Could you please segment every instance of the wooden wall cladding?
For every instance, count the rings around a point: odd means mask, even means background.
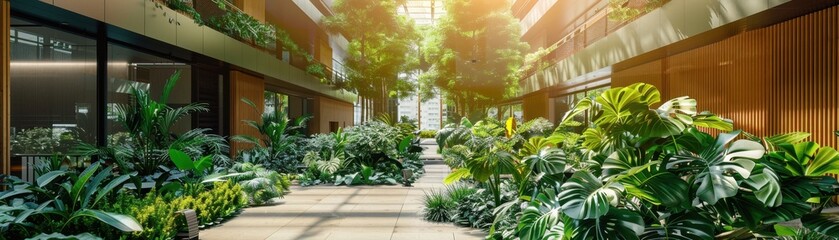
[[[242,121],[249,120],[260,121],[264,102],[264,92],[265,88],[263,79],[249,74],[233,70],[230,74],[230,104],[231,108],[230,115],[230,132],[231,136],[240,135],[260,136],[258,131],[249,126]],[[241,143],[231,142],[231,154],[235,154],[239,150],[252,147]],[[252,107],[241,101],[243,98],[247,98],[256,104],[258,109],[254,110]]]
[[[319,95],[314,103],[315,105],[315,109],[310,131],[312,133],[328,133],[331,131],[330,124],[332,122],[338,123],[338,127],[344,128],[352,126],[354,121],[354,107],[352,104],[320,96]]]
[[[0,41],[0,174],[9,174],[10,166],[10,150],[8,146],[10,146],[10,69],[10,10],[10,0],[0,0],[0,38],[3,41]]]
[[[640,81],[652,83],[662,89],[663,97],[667,99],[686,95],[697,99],[699,110],[708,110],[735,121],[735,128],[761,136],[797,131],[811,132],[811,139],[826,146],[837,146],[837,137],[833,134],[839,127],[839,7],[833,7],[768,27],[741,33],[719,42],[666,57],[662,59],[615,72],[612,76],[612,86],[623,86]]]
[[[526,95],[522,100],[522,105],[523,117],[524,121],[532,120],[536,118],[543,117],[548,119],[554,114],[550,114],[551,106],[547,91],[542,91]]]

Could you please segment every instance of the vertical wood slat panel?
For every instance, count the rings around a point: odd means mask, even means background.
[[[613,73],[612,86],[622,86],[641,81],[651,83],[661,88],[664,99],[687,95],[697,99],[700,110],[707,110],[733,120],[736,128],[760,136],[766,136],[795,131],[812,132],[811,140],[826,146],[837,147],[837,138],[833,132],[839,129],[839,7],[833,7],[768,27],[741,33],[721,41]],[[654,77],[659,72],[649,64],[660,64],[662,77]]]
[[[241,135],[247,135],[256,137],[260,137],[258,130],[253,129],[242,121],[247,120],[260,121],[264,102],[264,80],[246,73],[233,70],[230,74],[230,104],[231,108],[230,115],[230,136]],[[241,143],[231,142],[231,155],[235,155],[238,150],[253,147]],[[244,97],[255,103],[258,109],[254,110],[248,105],[241,101]]]
[[[10,146],[10,75],[10,0],[0,0],[0,39],[3,39],[0,42],[0,173],[9,175],[10,167],[10,150],[8,146]]]

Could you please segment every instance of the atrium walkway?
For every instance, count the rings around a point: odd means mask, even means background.
[[[328,185],[309,187],[293,187],[291,192],[278,204],[270,206],[247,208],[238,216],[220,225],[201,231],[200,238],[204,240],[253,239],[325,239],[348,240],[352,239],[375,240],[417,240],[421,239],[446,240],[483,239],[484,233],[474,229],[457,227],[451,224],[438,224],[422,220],[422,199],[425,190],[443,187],[442,180],[449,172],[448,167],[439,161],[430,160],[426,164],[426,173],[413,187],[391,186],[336,186]],[[432,159],[439,158],[433,141],[428,141],[423,144],[426,149],[424,158]]]

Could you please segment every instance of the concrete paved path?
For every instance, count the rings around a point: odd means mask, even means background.
[[[353,239],[374,240],[380,239],[385,240],[419,239],[446,240],[483,239],[486,234],[474,229],[457,227],[451,224],[432,223],[422,220],[422,199],[425,190],[443,187],[442,180],[449,172],[449,168],[438,161],[429,161],[425,168],[427,172],[413,187],[391,186],[335,186],[293,187],[292,192],[277,205],[249,208],[245,209],[242,214],[218,226],[201,231],[200,238],[205,240],[224,239],[324,239],[349,240]],[[436,154],[436,146],[423,144],[429,154]]]

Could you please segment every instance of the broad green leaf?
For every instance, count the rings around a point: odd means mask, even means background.
[[[75,212],[71,217],[71,219],[79,217],[91,217],[120,230],[126,232],[143,231],[143,229],[140,225],[134,218],[130,216],[107,212],[96,210],[87,209],[83,209]]]
[[[584,171],[578,171],[565,183],[561,187],[561,191],[558,196],[564,213],[574,219],[594,219],[606,215],[613,204],[617,205],[617,202],[620,197],[620,192],[623,190],[621,185],[616,183],[605,185],[591,173]]]
[[[704,239],[709,240],[714,238],[715,227],[714,222],[694,212],[692,212],[685,214],[676,214],[667,218],[660,224],[655,224],[646,228],[644,233],[641,235],[641,239],[646,240],[667,240],[671,239],[678,240],[697,240]]]
[[[733,121],[727,119],[721,118],[709,112],[705,111],[693,117],[693,124],[698,127],[700,127],[712,129],[716,129],[722,131],[728,132],[733,130]]]
[[[561,150],[553,148],[543,148],[537,155],[533,155],[526,157],[522,160],[523,163],[528,165],[530,169],[536,172],[540,173],[544,173],[550,175],[560,174],[565,172],[566,163],[564,154]]]
[[[175,149],[169,149],[169,156],[170,158],[179,170],[184,171],[196,169],[195,168],[194,164],[191,158],[185,153],[179,150]]]
[[[645,83],[636,83],[625,87],[628,88],[634,89],[641,94],[641,101],[647,105],[652,105],[661,101],[661,95],[657,88],[653,85]]]
[[[461,180],[462,179],[467,178],[471,175],[468,168],[458,168],[445,177],[443,181],[445,185],[446,184],[451,184]]]
[[[91,206],[96,206],[96,204],[114,189],[117,187],[121,187],[130,177],[129,175],[122,175],[112,180],[107,184],[103,187],[97,190],[97,194],[95,199]]]
[[[781,237],[792,237],[796,236],[797,230],[796,228],[791,227],[778,224],[774,224],[773,227],[777,235]]]
[[[781,134],[768,137],[765,138],[765,141],[773,146],[776,146],[782,144],[790,144],[792,145],[797,144],[803,141],[811,136],[811,134],[806,132],[791,132],[789,133]]]
[[[752,175],[743,182],[751,187],[758,199],[769,207],[776,207],[781,205],[783,201],[783,197],[781,194],[781,188],[778,176],[771,168],[761,166],[754,168]]]
[[[200,158],[196,161],[194,163],[195,170],[199,172],[199,173],[203,173],[205,169],[211,168],[213,165],[213,160],[211,155],[207,155]]]
[[[54,170],[56,171],[51,171],[40,176],[36,179],[36,183],[39,185],[37,186],[42,188],[51,183],[54,179],[67,173],[67,171],[63,170]]]
[[[839,174],[839,153],[834,148],[830,147],[822,147],[815,156],[810,163],[806,165],[805,174],[807,176],[821,176],[829,173],[834,174]]]
[[[72,198],[71,201],[76,202],[81,200],[81,193],[84,187],[88,182],[89,180],[98,169],[100,165],[100,162],[96,162],[88,167],[81,173],[76,181],[73,185],[70,192],[68,192]]]
[[[596,102],[600,104],[603,112],[601,116],[595,120],[595,123],[600,124],[606,124],[623,123],[635,113],[648,109],[646,105],[642,103],[641,94],[637,90],[629,88],[613,88],[606,91],[596,98]]]
[[[839,214],[809,214],[802,217],[801,221],[804,227],[813,231],[829,236],[839,238]]]
[[[546,237],[551,236],[560,239],[564,231],[564,225],[562,221],[563,216],[560,208],[560,204],[557,202],[556,195],[551,189],[544,193],[540,193],[523,211],[521,218],[517,227],[518,235],[521,239],[549,239]]]
[[[656,168],[651,168],[628,177],[621,180],[628,194],[632,195],[656,205],[662,205],[673,208],[685,207],[689,202],[689,184],[675,174],[666,171],[652,170]]]
[[[606,240],[639,239],[639,237],[644,231],[644,223],[643,219],[638,213],[624,209],[613,208],[607,211],[609,213],[599,218],[582,220],[574,231],[574,235],[572,239],[587,239]]]

